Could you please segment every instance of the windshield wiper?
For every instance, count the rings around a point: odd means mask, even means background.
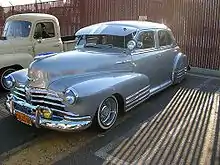
[[[100,48],[100,46],[96,45],[87,44],[89,45],[85,44],[84,47],[89,47]]]
[[[114,46],[111,44],[97,44],[93,45],[95,44],[91,45],[93,44],[87,44],[89,45],[85,44],[85,47],[89,47],[100,48],[106,48],[107,47],[111,48]]]

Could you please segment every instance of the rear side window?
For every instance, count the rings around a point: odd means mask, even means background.
[[[164,30],[161,30],[158,32],[159,46],[166,46],[170,45],[174,42],[172,37],[170,33],[168,31]]]
[[[140,45],[137,46],[142,49],[154,48],[155,46],[155,36],[154,38],[155,32],[153,31],[144,31],[140,33],[137,39],[138,40]]]

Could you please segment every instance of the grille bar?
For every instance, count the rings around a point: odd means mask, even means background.
[[[39,105],[47,107],[51,109],[55,109],[59,110],[64,111],[65,105],[62,103],[63,99],[58,96],[57,93],[54,92],[49,90],[41,89],[35,89],[31,88],[33,89],[29,89],[30,97],[30,102],[34,105]],[[13,94],[18,98],[27,101],[26,96],[25,90],[24,87],[15,87],[15,91],[14,89]]]

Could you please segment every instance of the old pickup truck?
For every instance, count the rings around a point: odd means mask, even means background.
[[[93,125],[104,131],[110,129],[115,123],[119,113],[127,112],[143,102],[153,95],[174,84],[180,83],[186,77],[188,63],[187,57],[180,49],[175,40],[171,31],[167,26],[158,23],[137,21],[111,21],[88,26],[83,28],[76,32],[77,41],[75,50],[61,53],[57,53],[39,57],[30,64],[29,68],[14,72],[5,77],[7,87],[11,89],[6,102],[6,107],[13,116],[18,120],[24,123],[32,126],[41,127],[63,131],[73,131],[85,129]]]
[[[37,54],[48,52],[61,52],[65,51],[72,50],[74,46],[73,47],[75,36],[69,36],[61,37],[60,28],[58,19],[54,16],[48,14],[34,13],[27,13],[25,14],[19,14],[8,17],[5,24],[2,37],[0,39],[0,87],[4,90],[8,90],[3,79],[3,77],[14,71],[24,68],[27,68]]]

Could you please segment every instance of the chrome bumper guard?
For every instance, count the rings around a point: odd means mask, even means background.
[[[19,112],[27,116],[31,119],[32,124],[39,128],[41,127],[46,128],[53,130],[59,131],[70,132],[80,131],[85,129],[89,127],[91,125],[92,121],[91,116],[65,116],[61,118],[63,119],[58,121],[56,120],[43,118],[40,112],[43,108],[39,106],[34,106],[30,104],[23,101],[17,100],[14,99],[12,94],[11,94],[7,96],[6,104],[6,108],[10,113],[11,115],[15,116],[15,112]],[[14,108],[14,105],[15,103],[35,111],[35,114],[29,114]]]

